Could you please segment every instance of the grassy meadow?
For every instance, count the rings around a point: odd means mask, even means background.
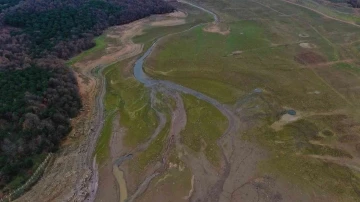
[[[271,158],[261,163],[258,172],[276,175],[300,186],[305,190],[331,194],[340,201],[356,200],[359,189],[359,173],[340,161],[358,163],[356,146],[360,140],[356,135],[359,131],[360,68],[358,59],[359,53],[358,45],[360,28],[324,17],[310,10],[280,1],[215,1],[201,1],[202,5],[214,10],[220,17],[221,22],[229,28],[229,34],[205,32],[206,25],[182,34],[170,37],[160,43],[145,64],[145,71],[153,77],[172,81],[201,92],[225,104],[232,105],[241,101],[257,87],[269,96],[273,105],[297,110],[311,115],[302,117],[297,121],[286,124],[281,130],[277,131],[269,126],[280,116],[262,120],[246,120],[255,122],[259,125],[246,132],[245,139],[256,142],[271,152]],[[196,108],[199,101],[189,99],[186,95],[184,99],[189,121],[183,135],[184,143],[197,152],[205,144],[201,142],[202,127],[215,131],[205,123],[211,123],[199,117]],[[186,131],[196,127],[196,133],[186,136]],[[221,123],[221,116],[208,116],[204,115]],[[210,134],[205,142],[218,138]],[[192,120],[204,120],[193,125]],[[328,159],[336,158],[331,164]],[[200,106],[204,107],[207,105],[201,102]],[[340,109],[341,113],[334,113]],[[207,154],[210,159],[212,154]],[[339,19],[345,20],[345,16]],[[274,107],[269,104],[268,108]]]

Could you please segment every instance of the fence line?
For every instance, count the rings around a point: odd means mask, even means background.
[[[36,182],[39,180],[43,173],[47,165],[50,161],[50,160],[53,155],[52,153],[49,153],[45,159],[38,167],[32,176],[27,180],[25,184],[13,191],[9,194],[0,200],[0,202],[9,202],[13,200],[14,200],[20,196]]]

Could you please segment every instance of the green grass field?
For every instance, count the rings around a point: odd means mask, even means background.
[[[354,10],[348,6],[349,7],[343,6],[331,6],[324,4],[320,4],[313,0],[309,0],[301,1],[298,0],[296,3],[310,8],[315,9],[320,12],[335,18],[351,22],[355,23],[360,25],[360,16],[356,15],[354,15]]]
[[[270,99],[267,108],[285,107],[312,113],[331,112],[335,110],[345,110],[343,115],[324,115],[305,117],[296,122],[286,125],[281,131],[274,131],[269,126],[276,117],[270,117],[262,121],[256,120],[262,127],[258,126],[245,133],[252,135],[249,139],[270,150],[271,158],[261,163],[260,172],[278,175],[284,179],[300,185],[307,191],[314,190],[334,195],[340,201],[356,201],[360,181],[358,172],[338,163],[331,163],[311,157],[313,155],[352,160],[355,155],[352,144],[341,141],[357,130],[354,125],[359,126],[359,103],[360,69],[358,57],[359,52],[356,48],[360,39],[360,28],[324,17],[319,14],[304,8],[278,1],[215,1],[209,0],[201,2],[215,11],[230,29],[230,33],[226,35],[206,32],[200,27],[180,35],[173,36],[161,43],[146,62],[145,71],[153,77],[178,83],[201,92],[222,102],[230,105],[242,100],[256,88],[262,89],[268,96],[262,99]],[[208,105],[190,96],[183,96],[188,116],[188,124],[182,134],[184,143],[195,151],[200,151],[203,146],[210,146],[212,153],[205,148],[205,153],[210,160],[214,160],[218,149],[215,143],[221,133],[211,123],[225,123],[226,119],[210,109],[205,109]],[[355,17],[347,20],[345,15],[335,14],[321,7],[320,11],[343,20],[356,21]],[[258,110],[270,114],[267,110],[257,106]],[[333,132],[334,136],[325,136]],[[342,130],[339,128],[351,128]]]
[[[110,152],[108,147],[112,134],[112,126],[114,118],[114,114],[106,118],[103,128],[101,132],[99,140],[98,140],[95,152],[97,160],[100,164],[105,162],[109,156],[110,155],[109,152]]]
[[[104,73],[107,81],[107,92],[105,98],[105,108],[107,113],[113,110],[118,110],[120,114],[120,124],[128,129],[125,139],[125,143],[129,146],[134,147],[138,144],[145,141],[150,136],[157,126],[157,119],[155,111],[151,108],[149,90],[139,83],[131,76],[127,77],[123,75],[122,70],[124,62],[120,62],[120,63],[108,68]]]
[[[338,95],[338,92],[328,87],[328,83],[318,76],[314,69],[304,68],[293,60],[294,56],[300,49],[298,44],[288,44],[276,46],[271,45],[266,37],[265,27],[259,23],[244,21],[230,25],[230,29],[233,30],[228,36],[224,36],[217,34],[204,32],[201,27],[177,37],[172,43],[167,42],[165,47],[160,46],[158,49],[146,63],[146,71],[152,75],[159,78],[171,80],[209,95],[225,103],[234,103],[243,95],[251,91],[256,88],[261,88],[276,93],[283,105],[288,106],[292,106],[300,109],[315,110],[325,110],[342,106],[343,101],[342,97]],[[306,93],[316,90],[323,92],[315,97]],[[238,55],[231,55],[231,53],[238,50],[243,52]],[[331,102],[327,102],[330,97]]]
[[[335,149],[330,147],[311,144],[310,141],[319,141],[325,143],[334,143],[341,134],[336,133],[334,137],[328,137],[321,134],[321,131],[328,129],[335,131],[334,124],[337,120],[341,120],[339,116],[328,117],[324,116],[313,118],[308,121],[302,120],[286,126],[282,131],[275,132],[266,127],[259,130],[253,131],[258,141],[267,148],[273,155],[273,157],[263,162],[260,166],[261,171],[267,173],[271,173],[279,175],[293,183],[299,184],[302,189],[309,191],[315,190],[321,192],[334,194],[338,201],[357,201],[357,193],[360,188],[359,173],[344,166],[333,163],[323,161],[313,158],[307,156],[312,155],[351,158],[353,157],[345,151],[339,149]]]

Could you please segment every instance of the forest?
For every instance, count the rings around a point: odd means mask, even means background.
[[[17,7],[6,12],[4,16],[4,24],[10,26],[22,29],[19,31],[15,30],[10,34],[15,35],[27,34],[30,46],[29,51],[32,57],[41,57],[49,55],[54,55],[60,58],[66,59],[80,52],[93,46],[92,38],[102,33],[103,30],[110,26],[123,24],[154,14],[164,13],[173,11],[173,7],[159,0],[148,0],[134,1],[130,0],[108,1],[92,0],[88,1],[84,0],[80,1],[71,0],[59,2],[59,0],[53,1],[44,0],[36,1],[31,0],[23,2]],[[52,6],[46,7],[47,3]]]
[[[0,0],[0,110],[0,197],[25,182],[31,175],[34,170],[34,161],[45,154],[58,150],[60,142],[71,130],[70,119],[77,116],[82,106],[77,83],[73,70],[65,65],[66,60],[79,53],[94,46],[93,38],[99,35],[110,26],[124,24],[151,15],[172,12],[175,8],[161,0],[21,0]]]

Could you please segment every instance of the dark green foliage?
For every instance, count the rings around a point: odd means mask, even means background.
[[[109,16],[117,16],[121,12],[121,8],[102,1],[91,1],[84,4],[80,8],[67,7],[45,11],[37,13],[29,12],[7,14],[5,17],[5,23],[11,26],[23,28],[25,33],[31,37],[32,41],[32,53],[39,54],[44,50],[49,50],[61,41],[68,40],[81,37],[83,33],[91,32],[94,27],[99,21],[100,13],[104,15],[105,20],[108,21]],[[101,26],[107,26],[107,23]]]
[[[20,114],[25,112],[24,105],[25,107],[25,91],[33,95],[41,96],[46,89],[48,85],[49,76],[49,72],[43,69],[33,67],[22,70],[17,70],[9,72],[0,72],[0,90],[1,94],[0,101],[0,115],[10,111],[11,112]]]
[[[14,34],[21,34],[26,33],[29,37],[31,46],[30,51],[33,56],[39,57],[50,52],[62,58],[68,58],[82,50],[90,48],[93,44],[91,40],[94,35],[98,35],[109,26],[123,24],[157,13],[171,12],[173,8],[167,4],[157,0],[129,1],[116,1],[86,0],[80,0],[77,2],[72,2],[67,5],[59,3],[59,7],[51,8],[31,6],[27,4],[23,4],[15,9],[5,13],[4,24],[15,27],[22,28],[22,31],[14,32]],[[73,46],[78,46],[74,48],[67,47],[71,41]],[[45,5],[50,3],[43,1]]]
[[[19,174],[23,176],[33,165],[32,157],[44,152],[56,151],[59,143],[64,136],[69,132],[70,128],[69,118],[76,116],[81,106],[81,101],[79,96],[75,78],[70,69],[52,61],[42,60],[32,67],[21,70],[9,71],[0,72],[0,88],[2,95],[0,98],[0,144],[1,148],[0,153],[0,188],[2,188]]]

